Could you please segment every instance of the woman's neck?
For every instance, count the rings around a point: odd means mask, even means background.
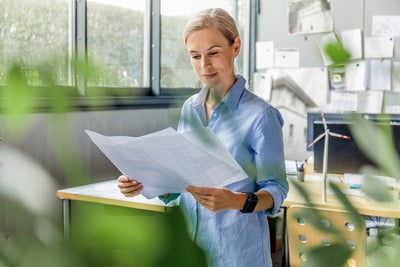
[[[221,101],[226,94],[226,92],[225,91],[221,91],[213,88],[209,88],[208,91],[206,99],[206,105],[211,108],[214,109]]]
[[[213,108],[217,106],[222,100],[229,91],[233,85],[236,81],[236,77],[234,76],[232,80],[233,81],[229,83],[229,85],[224,88],[209,88],[207,94],[206,101],[206,105],[210,106]]]

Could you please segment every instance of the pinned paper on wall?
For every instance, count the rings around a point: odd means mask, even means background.
[[[394,39],[391,37],[378,37],[368,36],[370,37],[365,37],[364,44],[364,53],[365,53],[364,57],[367,58],[393,58],[394,48]]]
[[[392,80],[392,91],[396,92],[400,92],[400,61],[392,61],[392,76],[391,74]]]
[[[362,54],[362,34],[361,29],[355,29],[351,30],[346,30],[341,32],[341,35],[343,48],[351,54],[351,59],[361,59],[363,55]]]
[[[288,3],[289,32],[289,34],[306,34],[313,33],[328,32],[333,31],[333,18],[331,10],[331,5],[329,0],[289,0]]]
[[[384,113],[391,114],[400,114],[400,94],[396,92],[392,92],[386,91],[384,95],[383,107]]]
[[[358,98],[358,97],[357,93],[353,92],[337,91],[331,91],[330,100],[330,102],[328,106],[329,110],[333,112],[353,112],[357,110]]]
[[[390,90],[391,88],[391,60],[369,60],[368,63],[367,88],[371,90]]]
[[[256,69],[258,70],[267,68],[275,66],[274,65],[274,43],[271,41],[263,41],[261,42],[256,42]]]
[[[300,67],[300,52],[299,48],[279,48],[275,49],[275,67]]]
[[[372,28],[371,32],[372,36],[376,36],[395,37],[400,37],[400,16],[392,16],[374,15],[376,16],[372,16]]]
[[[361,91],[366,89],[365,85],[366,83],[366,65],[365,61],[360,61],[358,62],[350,63],[346,65],[346,89],[350,91]]]
[[[384,91],[370,91],[366,90],[368,91],[363,91],[358,93],[358,97],[357,112],[362,113],[378,114],[382,112],[383,102]]]
[[[327,68],[315,67],[308,68],[303,67],[299,68],[270,68],[265,72],[267,76],[271,76],[273,81],[284,77],[288,77],[296,83],[302,90],[306,95],[312,99],[316,106],[323,106],[327,104],[328,88],[329,84],[328,79],[328,72]]]
[[[254,94],[255,94],[267,101],[269,101],[271,97],[272,78],[270,75],[266,75],[266,73],[259,72],[255,72],[253,75],[253,90]]]

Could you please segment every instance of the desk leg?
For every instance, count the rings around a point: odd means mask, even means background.
[[[289,267],[289,257],[288,242],[287,223],[287,208],[285,207],[283,207],[283,240],[282,259],[282,267]]]
[[[63,219],[64,237],[66,239],[68,239],[69,235],[70,227],[70,200],[68,199],[62,199],[62,203]]]

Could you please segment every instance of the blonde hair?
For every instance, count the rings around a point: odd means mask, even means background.
[[[228,41],[231,46],[234,42],[236,37],[239,37],[238,29],[235,21],[231,15],[228,12],[221,8],[210,8],[201,11],[189,21],[184,29],[184,41],[185,45],[189,36],[192,33],[199,30],[212,28],[219,30],[222,34]]]

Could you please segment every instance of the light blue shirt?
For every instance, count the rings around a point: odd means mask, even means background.
[[[245,267],[249,266],[266,267],[272,266],[270,250],[270,236],[266,214],[273,214],[277,212],[286,197],[288,190],[288,184],[286,180],[282,130],[283,120],[278,110],[245,88],[245,79],[238,75],[237,80],[231,89],[214,110],[208,125],[224,144],[227,149],[250,177],[244,180],[227,186],[230,190],[240,192],[255,192],[263,190],[270,192],[274,200],[274,206],[271,210],[244,214],[237,210],[211,211],[198,204],[190,193],[181,193],[181,204],[187,219],[190,235],[200,247],[204,249],[207,255],[210,266],[231,267]],[[205,102],[208,88],[203,88],[199,93],[189,98],[183,105],[178,128],[179,132],[190,131],[200,127],[207,127],[206,122]]]

